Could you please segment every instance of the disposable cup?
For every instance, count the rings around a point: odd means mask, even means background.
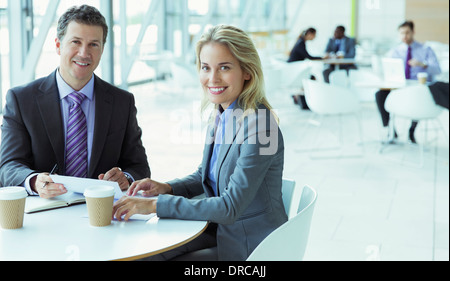
[[[109,186],[94,186],[85,189],[84,195],[86,199],[87,206],[90,224],[91,225],[96,227],[100,227],[107,226],[111,224],[114,198],[114,188]]]
[[[417,76],[419,83],[424,84],[426,84],[427,83],[428,75],[426,72],[421,72],[417,74]]]
[[[24,212],[27,193],[23,187],[4,187],[0,189],[0,224],[1,228],[6,229],[17,229],[23,227]]]

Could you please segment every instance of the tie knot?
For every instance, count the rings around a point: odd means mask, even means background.
[[[86,96],[84,94],[76,92],[74,92],[70,94],[69,97],[71,99],[76,103],[79,105],[82,103]]]

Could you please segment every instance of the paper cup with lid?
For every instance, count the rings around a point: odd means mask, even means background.
[[[89,217],[90,224],[93,226],[100,227],[107,226],[111,224],[114,199],[114,188],[110,186],[93,186],[85,189],[84,194],[86,201]]]
[[[24,213],[26,198],[28,195],[23,187],[4,187],[0,189],[0,227],[4,229],[15,229],[22,228],[23,226]]]

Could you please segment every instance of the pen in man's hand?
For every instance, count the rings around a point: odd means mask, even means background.
[[[58,169],[58,165],[56,164],[55,164],[50,173],[50,175],[55,173]],[[41,187],[43,188],[47,187],[45,186],[50,182],[44,182],[43,186]]]
[[[55,164],[53,168],[50,173],[50,175],[53,174],[55,174],[58,169],[58,164]]]

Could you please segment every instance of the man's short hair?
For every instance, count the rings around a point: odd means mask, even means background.
[[[87,5],[83,5],[79,6],[75,6],[67,10],[60,18],[58,22],[57,31],[57,37],[61,41],[66,34],[67,28],[70,22],[74,21],[78,23],[83,24],[95,26],[99,26],[103,28],[103,44],[105,44],[108,32],[108,27],[105,19],[101,13],[94,7]]]
[[[338,25],[336,29],[338,29],[342,31],[342,33],[345,33],[346,30],[344,26],[340,25],[339,27]]]
[[[411,21],[406,21],[400,25],[399,28],[400,30],[400,28],[409,27],[413,32],[414,30],[414,23]]]

